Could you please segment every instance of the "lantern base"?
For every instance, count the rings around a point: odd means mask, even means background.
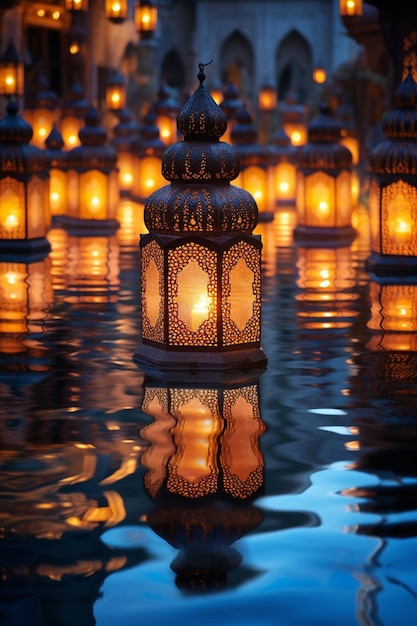
[[[23,262],[40,260],[46,257],[51,250],[51,245],[45,237],[38,238],[21,240],[0,240],[0,260],[5,261]]]
[[[59,222],[61,226],[69,232],[69,234],[76,236],[82,235],[99,236],[106,236],[114,234],[119,229],[120,225],[119,221],[115,219],[106,219],[102,220],[94,219],[87,219],[75,218],[67,216],[60,216]]]
[[[370,256],[365,261],[366,270],[373,273],[378,276],[406,276],[415,277],[417,273],[417,256],[411,256],[409,257],[397,255],[382,255],[376,252],[371,252]]]
[[[264,223],[265,222],[272,222],[274,218],[274,212],[272,211],[263,211],[258,213],[258,223],[260,222]]]
[[[297,225],[293,231],[294,239],[306,246],[316,247],[321,245],[322,243],[327,246],[332,245],[339,246],[345,244],[351,244],[357,235],[356,231],[352,226],[336,227],[312,227],[300,225]]]
[[[258,369],[260,373],[267,368],[267,358],[261,347],[232,350],[221,352],[185,351],[161,349],[142,343],[133,356],[134,361],[144,374],[152,378],[165,381],[180,381],[189,379],[216,382],[235,382],[239,383],[240,379],[245,380],[248,372],[252,373]]]

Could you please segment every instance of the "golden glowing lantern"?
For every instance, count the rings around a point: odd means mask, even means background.
[[[116,24],[120,24],[124,22],[128,15],[128,0],[105,0],[105,14],[106,18]]]
[[[168,146],[174,143],[177,138],[177,125],[176,121],[178,110],[177,104],[172,97],[171,92],[168,86],[164,85],[160,89],[158,93],[158,97],[154,105],[154,109],[156,113],[156,125],[158,126],[160,138],[164,145]]]
[[[156,124],[156,114],[154,110],[150,109],[143,119],[143,123],[139,132],[139,137],[132,142],[131,149],[134,159],[134,178],[131,193],[132,197],[135,201],[143,203],[151,194],[165,184],[165,180],[162,174],[162,156],[165,150],[165,145],[160,139],[159,127]]]
[[[50,246],[46,238],[50,223],[48,160],[44,152],[35,146],[29,144],[32,137],[32,128],[18,113],[19,108],[16,101],[10,100],[7,106],[7,115],[0,120],[0,249],[2,254],[18,255],[23,254],[37,254],[43,256],[49,252]]]
[[[322,85],[326,82],[327,78],[327,73],[325,69],[322,65],[319,65],[313,69],[313,81],[317,84]]]
[[[65,6],[66,10],[75,12],[80,11],[87,11],[89,7],[89,5],[88,0],[65,0]]]
[[[242,107],[236,114],[235,119],[236,121],[231,131],[230,139],[235,148],[240,161],[240,172],[236,179],[236,184],[250,193],[254,198],[257,204],[259,212],[259,220],[268,221],[272,220],[273,216],[273,208],[271,199],[268,195],[268,177],[269,155],[268,149],[257,142],[258,133],[252,117],[246,107]]]
[[[135,5],[134,19],[136,31],[143,37],[148,37],[155,32],[157,28],[158,12],[157,8],[151,0],[138,0]]]
[[[49,197],[52,220],[54,222],[58,216],[65,214],[67,209],[67,186],[66,163],[66,158],[68,153],[63,150],[64,144],[62,137],[55,124],[45,141],[46,147],[46,152],[50,165],[49,176],[50,180],[49,189]]]
[[[272,111],[276,109],[277,105],[277,92],[275,87],[269,84],[265,84],[259,89],[258,100],[258,106],[260,111]]]
[[[346,240],[353,240],[355,233],[352,223],[351,174],[351,165],[352,157],[350,151],[339,143],[340,131],[340,126],[331,116],[327,105],[322,105],[318,116],[309,126],[308,143],[297,150],[297,189],[296,196],[297,224],[294,234],[298,238],[334,239],[338,241]]]
[[[362,16],[363,12],[363,0],[339,0],[339,12],[340,16]]]
[[[360,174],[360,163],[361,159],[360,150],[360,145],[358,129],[352,104],[348,102],[344,102],[336,111],[335,115],[340,124],[340,137],[339,142],[347,148],[351,152],[352,158],[351,180],[352,200],[353,208],[357,205],[359,199],[361,183]]]
[[[230,143],[231,130],[236,122],[236,115],[243,105],[238,89],[232,81],[229,81],[226,85],[223,92],[223,98],[219,105],[226,117],[227,123],[227,127],[222,140]]]
[[[33,134],[31,142],[39,148],[45,148],[45,142],[56,120],[57,115],[58,95],[49,89],[49,84],[45,76],[41,74],[38,78],[37,90],[35,96],[33,106],[28,106],[24,112],[24,116],[27,122],[32,126]]]
[[[126,102],[125,80],[123,75],[117,69],[110,72],[106,82],[106,104],[108,111],[117,112],[125,108]]]
[[[308,125],[307,116],[307,107],[301,103],[297,91],[292,89],[288,93],[284,101],[280,104],[279,108],[281,123],[286,133],[289,137],[291,142],[294,146],[301,146],[305,144],[307,140],[307,129]]]
[[[266,366],[266,357],[260,346],[261,278],[261,239],[251,233],[257,224],[257,206],[252,196],[244,190],[229,183],[239,174],[239,159],[233,146],[219,140],[226,130],[226,118],[203,84],[205,77],[201,63],[199,77],[200,85],[179,113],[178,126],[185,139],[174,144],[165,151],[162,163],[163,176],[172,183],[154,192],[145,204],[145,223],[150,233],[141,236],[142,324],[142,342],[134,357],[143,371],[149,370],[154,375],[168,376],[182,370],[210,372],[212,376],[225,376],[227,372],[242,367],[247,369]]]
[[[139,124],[133,119],[130,111],[127,107],[118,112],[119,123],[113,129],[113,136],[110,143],[117,150],[117,162],[120,197],[130,196],[134,185],[136,174],[136,160],[133,151],[133,144],[139,134],[140,128]]]
[[[383,121],[383,130],[386,137],[371,153],[370,162],[372,173],[369,202],[371,222],[371,254],[367,261],[369,267],[377,273],[389,272],[414,274],[416,270],[417,256],[417,181],[416,177],[417,165],[417,85],[413,78],[410,67],[408,74],[397,89],[394,98],[394,108],[388,112]]]
[[[80,145],[79,131],[84,125],[84,118],[89,107],[89,103],[84,97],[84,92],[80,83],[73,83],[70,91],[68,95],[63,101],[61,105],[61,117],[59,123],[59,127],[64,143],[64,149],[69,150]]]
[[[0,60],[0,95],[11,97],[13,96],[18,97],[23,95],[24,89],[24,66],[23,61],[19,55],[15,46],[12,41],[6,48]]]
[[[288,136],[281,126],[276,132],[272,138],[272,142],[269,146],[269,197],[279,204],[284,204],[295,203],[296,183],[296,148],[292,144]]]
[[[85,124],[79,133],[81,145],[69,151],[67,155],[67,166],[68,206],[67,213],[63,222],[66,226],[81,230],[85,232],[91,230],[97,234],[112,233],[120,226],[116,218],[117,205],[119,200],[117,162],[117,151],[107,143],[107,134],[105,129],[100,126],[100,115],[94,107],[90,107],[85,117]]]

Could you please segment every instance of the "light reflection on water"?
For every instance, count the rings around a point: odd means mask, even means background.
[[[279,209],[272,224],[259,225],[264,245],[262,344],[268,357],[268,368],[262,376],[236,387],[184,386],[156,389],[131,361],[139,339],[139,267],[136,236],[128,224],[116,237],[76,238],[57,228],[49,233],[53,251],[42,267],[2,267],[2,281],[16,290],[2,290],[0,297],[0,435],[1,447],[0,502],[1,572],[0,616],[5,624],[64,625],[165,624],[193,620],[201,625],[236,624],[414,626],[417,607],[416,541],[417,531],[416,329],[412,313],[413,288],[375,285],[363,267],[367,255],[366,222],[352,246],[316,249],[292,243],[293,209]],[[391,299],[398,292],[401,302],[396,308]],[[362,208],[354,219],[367,217]]]

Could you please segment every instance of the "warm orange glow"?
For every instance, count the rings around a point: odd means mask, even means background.
[[[196,332],[200,327],[202,323],[208,319],[211,300],[208,294],[207,290],[209,279],[207,273],[203,271],[196,260],[192,260],[178,273],[178,295],[177,300],[179,316],[192,332]]]
[[[361,16],[363,13],[363,0],[340,0],[339,8],[339,12],[341,16]]]
[[[76,43],[72,43],[70,46],[69,50],[70,54],[72,54],[74,55],[78,53],[80,49],[78,44]]]
[[[135,6],[135,14],[134,18],[136,31],[144,34],[148,33],[149,34],[155,32],[157,26],[157,22],[158,16],[157,7],[153,6],[150,2],[144,2],[143,0],[139,0]]]
[[[168,146],[175,142],[177,138],[177,134],[176,119],[165,115],[158,115],[156,121],[156,125],[158,126],[160,134],[160,138],[165,145]]]
[[[45,15],[45,10],[43,9],[38,9],[37,12],[37,16],[40,17],[44,17]]]
[[[60,130],[64,144],[64,149],[70,149],[79,146],[81,143],[79,137],[79,131],[84,124],[83,119],[68,116],[61,119],[60,126]]]
[[[119,84],[115,85],[109,84],[106,90],[106,100],[107,106],[109,110],[118,110],[122,109],[125,105],[125,92],[124,85]]]
[[[23,230],[24,215],[22,205],[22,200],[17,192],[6,187],[2,193],[0,193],[0,235],[4,238],[8,238],[23,237]]]
[[[54,11],[52,14],[52,18],[55,20],[59,20],[61,16],[61,15],[60,11]]]
[[[324,68],[322,67],[316,67],[313,72],[313,80],[318,84],[323,84],[325,83],[327,78],[327,74]]]
[[[262,111],[270,111],[274,110],[277,106],[277,94],[275,88],[271,86],[265,86],[260,89],[259,93],[258,102],[259,109]]]
[[[294,164],[286,161],[276,164],[274,171],[274,193],[277,200],[283,202],[293,201],[295,198],[296,168]]]
[[[119,21],[126,19],[127,15],[127,0],[106,0],[105,9],[105,13],[107,18],[112,20]]]

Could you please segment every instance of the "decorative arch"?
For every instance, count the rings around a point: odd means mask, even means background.
[[[160,84],[165,84],[175,91],[179,92],[185,88],[185,69],[183,61],[179,53],[176,49],[172,48],[165,55],[162,61],[160,73]]]
[[[308,98],[312,87],[312,72],[313,68],[312,53],[310,45],[306,38],[294,29],[285,36],[281,42],[277,50],[276,58],[278,93],[280,100],[284,100],[287,94],[291,90],[295,90],[297,93],[301,102],[305,102]]]
[[[223,43],[220,50],[221,66],[221,79],[223,84],[231,82],[235,85],[243,99],[247,101],[251,101],[252,97],[254,73],[254,55],[252,46],[249,40],[239,31],[235,29]]]

